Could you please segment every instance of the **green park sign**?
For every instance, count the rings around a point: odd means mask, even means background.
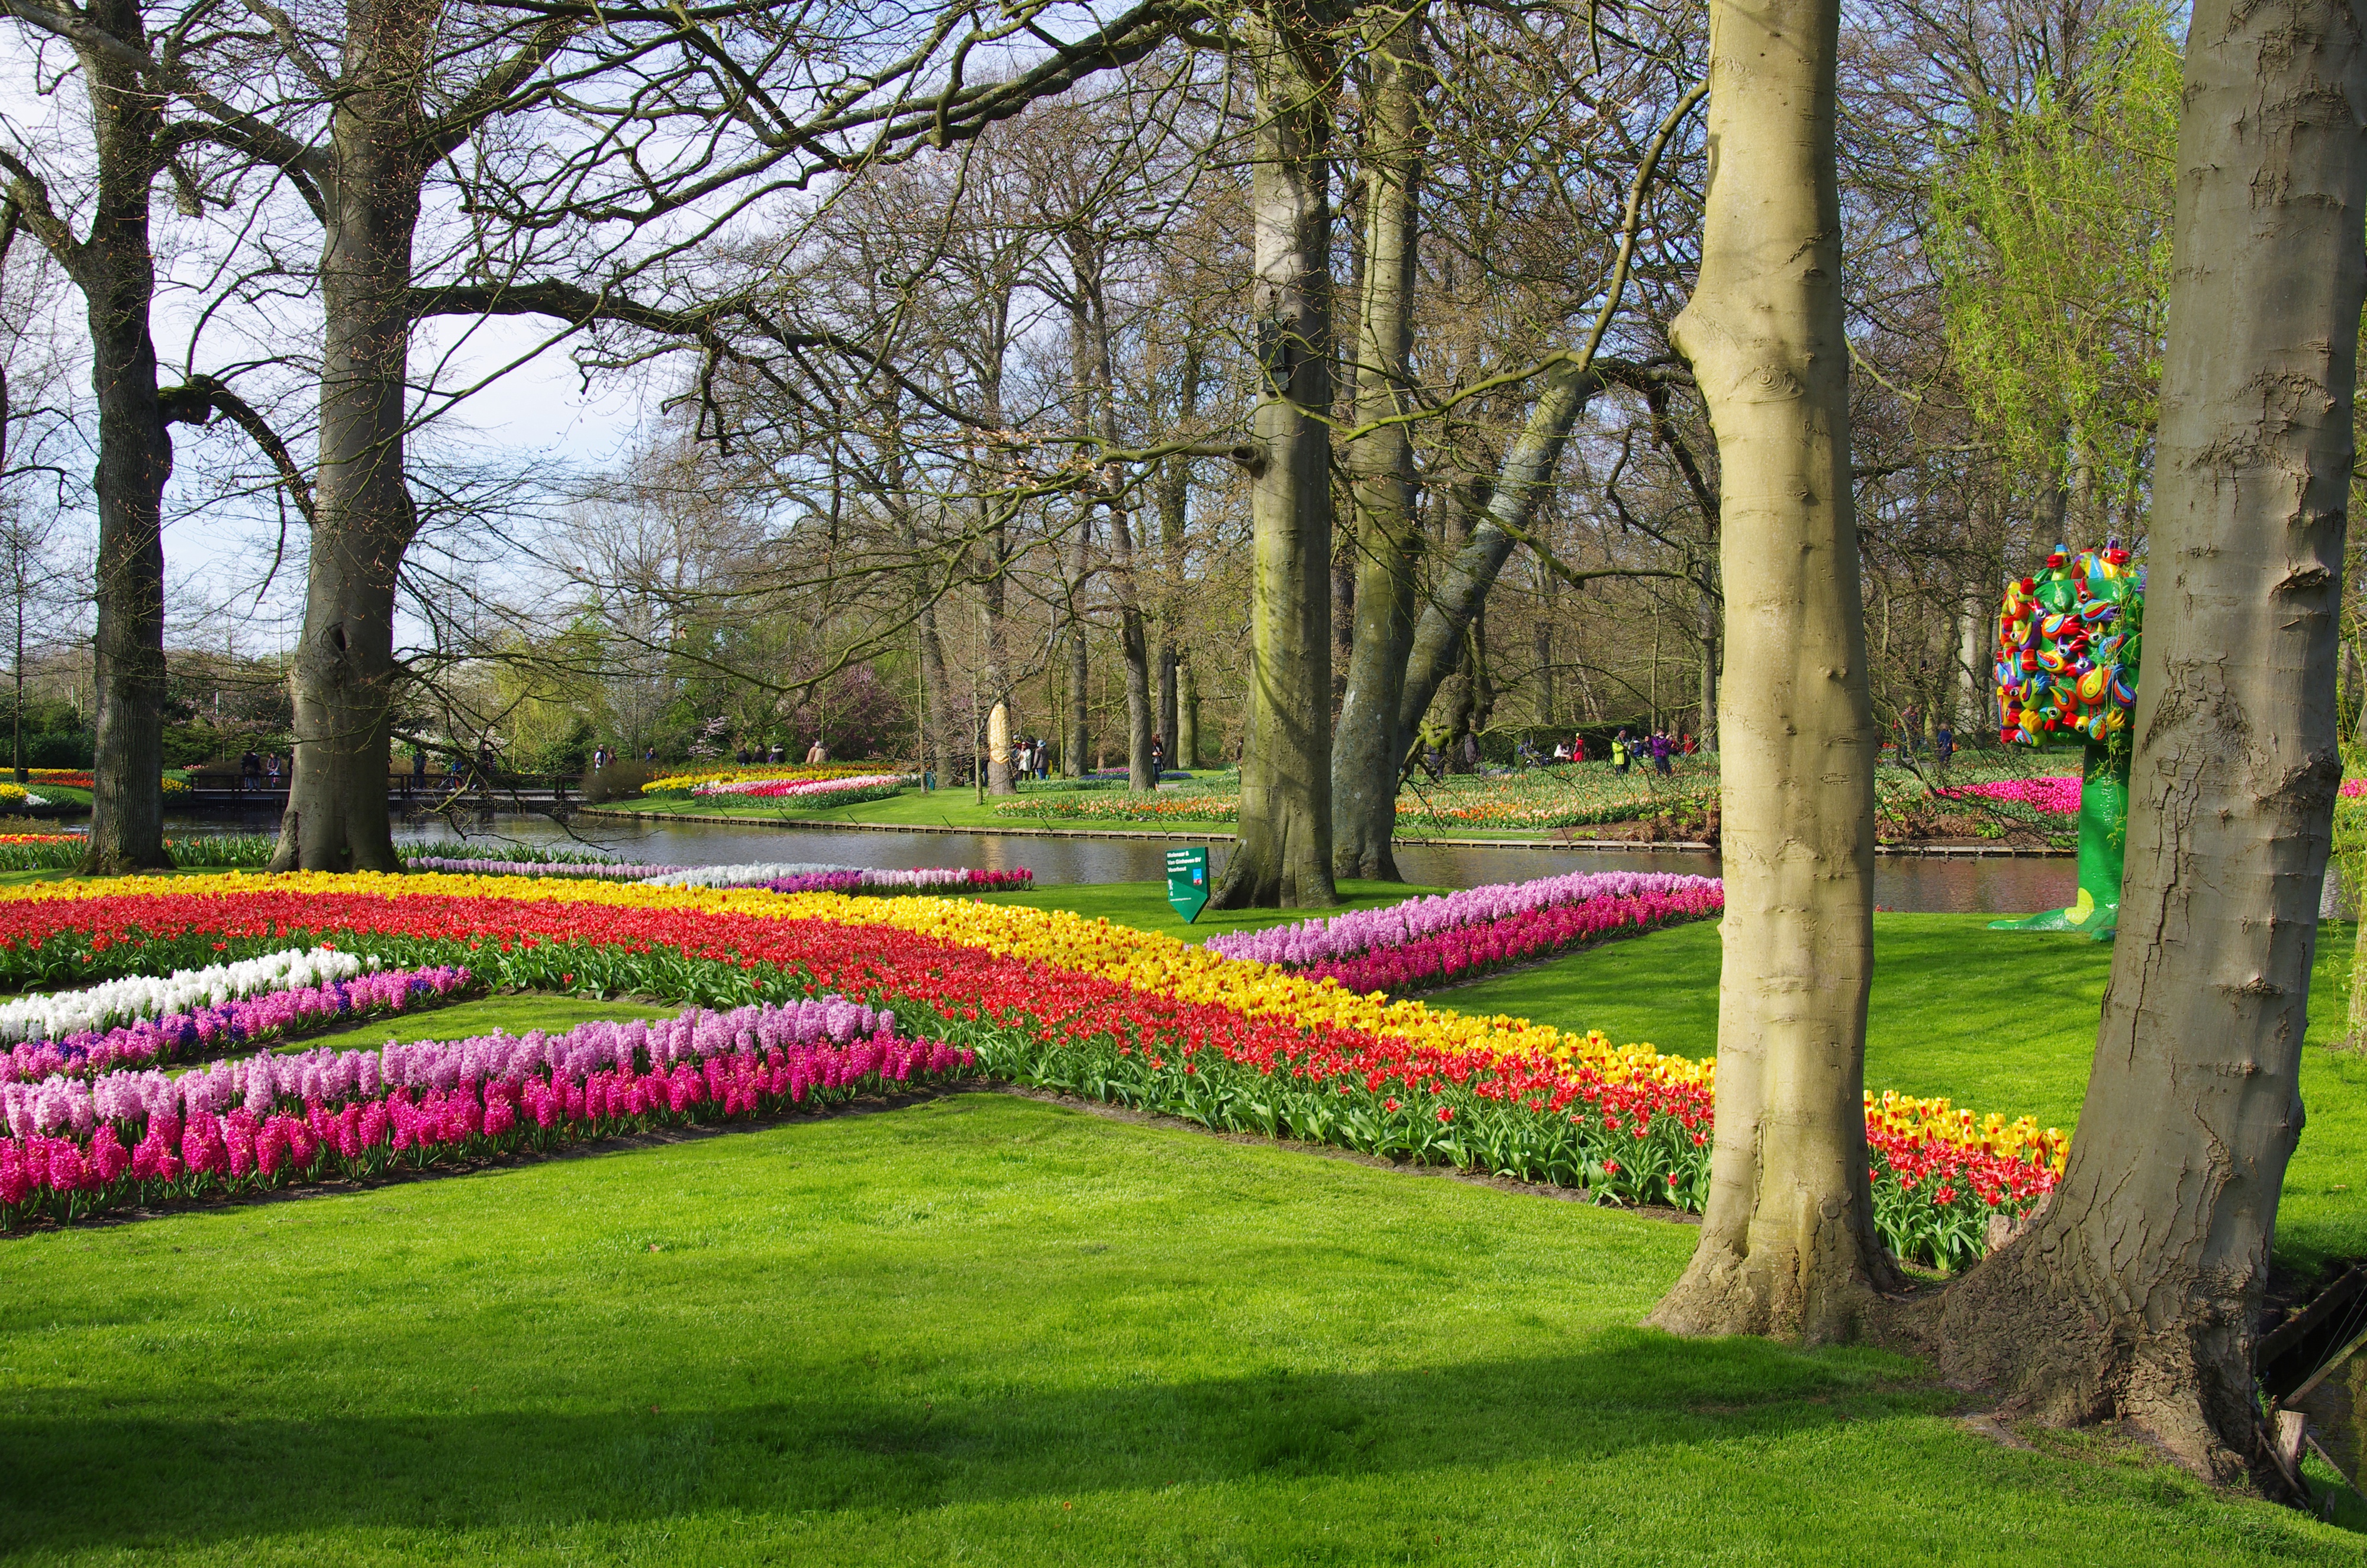
[[[1208,901],[1208,849],[1201,846],[1185,849],[1171,849],[1166,853],[1167,901],[1188,924],[1195,921]]]

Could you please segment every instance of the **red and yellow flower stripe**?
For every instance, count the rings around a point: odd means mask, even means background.
[[[1652,1196],[1695,1207],[1704,1192],[1714,1065],[1501,1015],[1486,1018],[1354,992],[1124,926],[1059,912],[921,897],[887,902],[842,897],[435,874],[229,874],[131,894],[110,883],[41,884],[0,894],[0,957],[17,963],[100,962],[112,944],[345,932],[512,953],[675,954],[701,964],[779,971],[809,985],[928,1005],[946,1018],[1025,1037],[1025,1050],[981,1040],[981,1059],[1022,1077],[1232,1124],[1332,1139],[1378,1152],[1514,1168],[1625,1197]],[[1894,1192],[1894,1247],[1947,1263],[1978,1252],[1977,1222],[1986,1209],[2022,1206],[2053,1185],[2065,1143],[2060,1134],[1892,1096],[1868,1100],[1868,1133]],[[528,983],[574,984],[591,957],[549,958],[574,967]]]

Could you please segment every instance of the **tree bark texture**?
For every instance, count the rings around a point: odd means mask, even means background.
[[[96,724],[92,827],[80,870],[88,874],[168,867],[162,829],[162,728],[165,682],[162,498],[174,464],[167,411],[160,395],[151,323],[155,278],[148,214],[159,162],[163,104],[128,67],[89,48],[78,51],[91,107],[96,183],[89,231],[77,243],[41,193],[17,183],[11,190],[33,231],[85,297],[100,451],[93,481],[99,525],[94,576]],[[137,49],[146,48],[145,27],[134,0],[97,0],[87,12],[95,26]]]
[[[1331,410],[1328,141],[1333,70],[1323,7],[1306,12],[1276,6],[1251,12],[1241,23],[1257,99],[1251,200],[1253,232],[1252,333],[1263,385],[1253,416],[1251,651],[1236,848],[1211,902],[1217,908],[1323,907],[1336,902],[1331,855],[1329,600],[1331,519],[1328,416]]]
[[[1160,615],[1160,730],[1179,766],[1195,767],[1195,757],[1184,748],[1180,675],[1185,654],[1178,641],[1182,586],[1187,535],[1191,470],[1189,458],[1179,453],[1165,458],[1157,491],[1161,543],[1166,592]],[[1203,361],[1201,348],[1195,341],[1184,344],[1181,367],[1177,414],[1179,429],[1196,418]]]
[[[1651,1320],[1682,1335],[1757,1334],[1817,1343],[1852,1337],[1896,1275],[1874,1229],[1862,1102],[1864,1028],[1872,964],[1874,746],[1851,480],[1835,140],[1836,0],[1715,0],[1712,7],[1708,140],[1712,150],[1699,285],[1670,334],[1704,392],[1721,454],[1721,570],[1727,604],[1721,818],[1726,887],[1712,1184],[1695,1256]]]
[[[1408,747],[1397,723],[1402,685],[1413,638],[1421,545],[1410,425],[1394,421],[1411,412],[1410,367],[1426,65],[1417,54],[1423,7],[1418,5],[1401,17],[1385,11],[1378,15],[1388,30],[1368,46],[1369,81],[1363,154],[1365,219],[1352,419],[1365,433],[1348,445],[1345,458],[1353,518],[1352,554],[1354,564],[1352,634],[1333,745],[1331,809],[1335,875],[1400,882],[1392,850],[1399,768]]]
[[[347,12],[345,92],[331,116],[332,158],[323,161],[324,231],[320,280],[324,322],[320,401],[320,470],[302,634],[293,660],[294,772],[273,870],[401,870],[391,844],[387,800],[391,711],[401,677],[392,656],[394,603],[401,563],[418,525],[405,474],[406,397],[413,242],[425,172],[435,153],[421,100],[434,11],[425,0],[356,0]]]
[[[2352,0],[2203,1],[2188,35],[2170,299],[2154,491],[2145,660],[2139,691],[2119,937],[2082,1117],[2062,1184],[2042,1219],[1945,1296],[1943,1345],[1952,1371],[2001,1384],[2010,1404],[2049,1422],[2130,1419],[2201,1472],[2229,1481],[2262,1457],[2248,1362],[2283,1175],[2304,1120],[2297,1084],[2321,888],[2340,765],[2336,740],[2337,611],[2353,447],[2352,402],[2367,218],[2367,39]]]

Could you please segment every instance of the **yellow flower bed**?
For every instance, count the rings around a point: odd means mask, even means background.
[[[818,781],[865,775],[881,772],[886,764],[875,763],[834,763],[810,767],[803,766],[751,764],[744,766],[733,764],[684,772],[655,778],[640,786],[643,795],[687,790],[701,784],[754,779],[800,781]]]

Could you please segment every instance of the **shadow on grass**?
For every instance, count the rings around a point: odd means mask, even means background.
[[[787,1401],[733,1404],[723,1388],[684,1389],[679,1404],[623,1404],[608,1412],[472,1409],[463,1395],[450,1413],[388,1416],[345,1411],[169,1419],[80,1403],[0,1417],[0,1550],[15,1552],[175,1547],[298,1531],[509,1528],[648,1519],[693,1511],[918,1510],[1195,1485],[1418,1474],[1542,1461],[1576,1465],[1668,1445],[1743,1444],[1954,1407],[1954,1395],[1914,1382],[1910,1364],[1872,1351],[1801,1352],[1757,1341],[1682,1342],[1648,1330],[1600,1332],[1590,1348],[1564,1357],[1343,1375],[1271,1371],[1225,1379],[1058,1389],[946,1383],[866,1398],[861,1366]],[[351,1394],[367,1407],[372,1371],[353,1368]]]

